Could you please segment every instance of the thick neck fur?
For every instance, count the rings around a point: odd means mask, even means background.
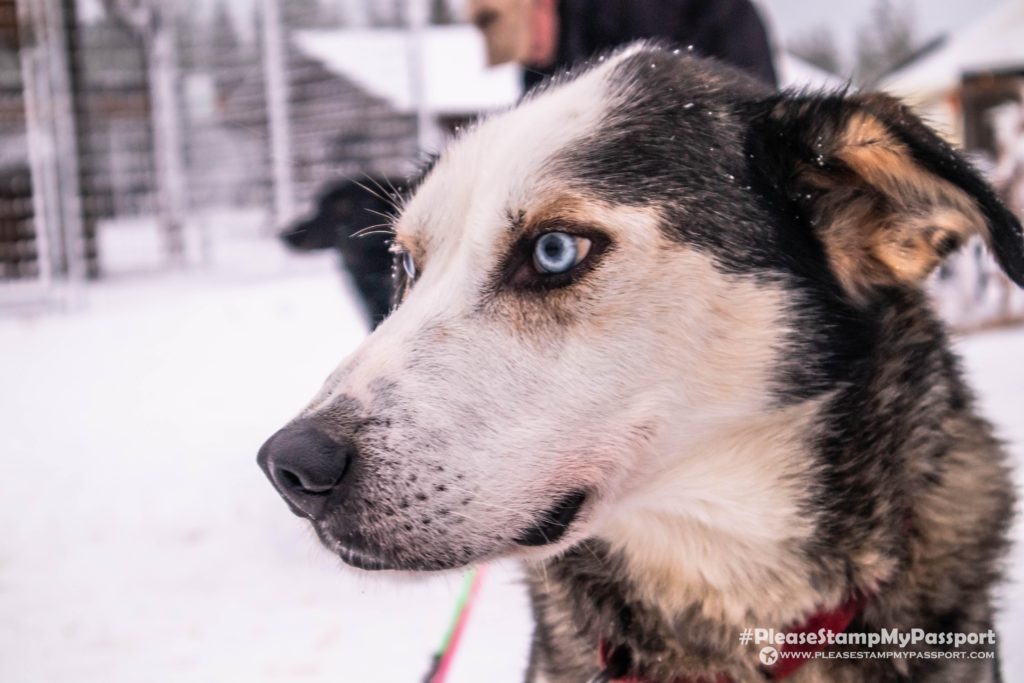
[[[578,683],[596,671],[598,642],[628,645],[638,674],[651,683],[727,675],[734,681],[765,681],[756,664],[759,647],[738,645],[739,632],[748,627],[787,629],[817,611],[832,609],[856,592],[869,597],[867,606],[850,630],[906,629],[984,631],[992,625],[987,593],[995,579],[1013,506],[1011,484],[1002,453],[987,424],[973,413],[972,402],[941,328],[916,292],[896,291],[883,304],[874,351],[827,395],[718,431],[714,438],[693,440],[694,450],[605,524],[599,536],[532,570],[531,588],[538,624],[532,668],[536,681]],[[952,680],[949,667],[962,667],[963,680],[986,681],[992,661],[943,662],[940,675],[933,660],[816,661],[803,667],[791,681]]]

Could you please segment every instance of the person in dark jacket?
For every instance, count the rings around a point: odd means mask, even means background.
[[[525,66],[524,82],[529,89],[551,74],[603,52],[639,39],[661,40],[691,50],[697,55],[714,58],[737,67],[774,86],[776,78],[767,31],[756,9],[749,0],[471,0],[472,19],[487,38],[489,61],[493,64],[514,60]]]

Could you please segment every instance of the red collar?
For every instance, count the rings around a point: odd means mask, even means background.
[[[866,599],[862,594],[855,594],[831,611],[822,611],[813,614],[803,622],[789,628],[784,632],[797,634],[816,632],[823,629],[835,633],[845,632],[850,624],[863,609]],[[624,656],[619,656],[620,650],[613,650],[609,643],[602,640],[599,649],[601,666],[606,675],[603,679],[600,674],[595,680],[605,680],[609,683],[653,683],[627,673],[623,676],[617,672],[625,668],[628,672],[630,652],[624,651]],[[794,657],[788,658],[780,656],[774,665],[760,667],[767,681],[781,681],[789,677],[807,662],[813,661],[813,657]],[[779,653],[801,652],[812,653],[825,650],[826,644],[785,644],[776,646]],[[675,679],[672,683],[734,683],[725,673],[712,678],[683,676]],[[626,663],[611,661],[624,659]],[[613,679],[607,674],[620,676]]]

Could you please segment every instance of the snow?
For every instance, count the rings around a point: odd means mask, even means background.
[[[966,27],[951,33],[948,41],[936,50],[885,78],[880,88],[900,96],[918,100],[930,98],[958,87],[962,75],[966,73],[1024,68],[1024,4],[1018,0],[1006,0]]]
[[[822,69],[786,51],[780,51],[776,54],[775,61],[780,87],[784,89],[790,89],[815,91],[820,90],[832,91],[842,89],[848,85],[847,81],[839,76]]]
[[[0,412],[4,427],[0,434],[0,528],[0,680],[22,683],[72,681],[77,683],[250,681],[419,682],[448,621],[461,581],[460,573],[397,581],[349,570],[319,547],[305,523],[291,515],[255,466],[255,453],[263,440],[301,408],[341,357],[356,347],[366,332],[330,256],[288,257],[273,244],[251,240],[218,250],[218,268],[159,275],[128,273],[88,289],[85,305],[67,312],[0,317]],[[529,615],[517,568],[511,562],[490,571],[451,676],[453,682],[520,682],[526,659]],[[1022,329],[985,333],[960,342],[985,409],[1020,456],[1024,443]],[[1017,582],[1007,587],[1001,635],[1009,680],[1024,680],[1024,653],[1008,645],[1024,641],[1024,555],[1018,547],[1012,565]]]
[[[518,67],[510,64],[488,68],[483,37],[475,27],[467,25],[431,26],[422,31],[422,47],[418,55],[414,54],[415,42],[410,32],[396,29],[365,29],[309,30],[297,32],[294,37],[294,44],[308,56],[318,61],[328,70],[352,80],[372,94],[382,98],[398,110],[414,111],[416,104],[411,77],[412,69],[422,70],[422,95],[428,112],[444,115],[472,115],[509,106],[519,98],[522,86]]]

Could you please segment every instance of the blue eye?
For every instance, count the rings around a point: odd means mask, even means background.
[[[415,260],[411,252],[405,251],[402,255],[402,265],[406,274],[410,280],[414,280],[417,274]]]
[[[533,258],[535,267],[539,272],[553,274],[565,273],[580,263],[586,256],[591,244],[589,239],[571,235],[563,232],[549,232],[541,235],[535,242]]]

